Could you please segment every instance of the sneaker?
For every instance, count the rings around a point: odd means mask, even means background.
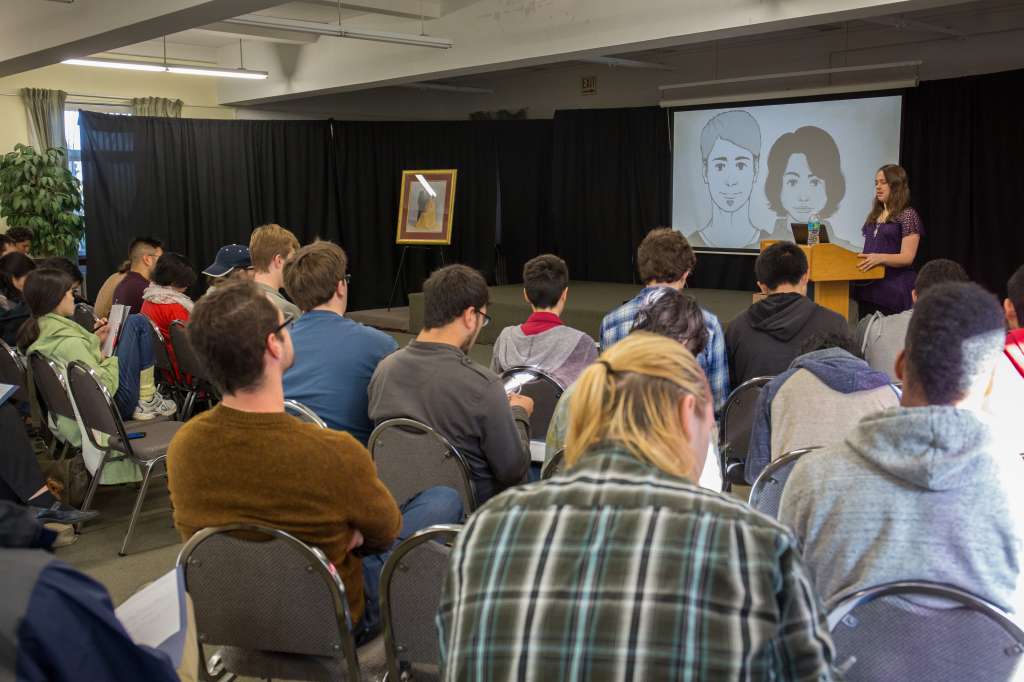
[[[172,400],[157,392],[154,395],[154,400],[159,401],[160,405],[157,410],[160,414],[169,415],[174,415],[177,411],[177,404]]]
[[[146,401],[140,398],[132,416],[132,420],[151,420],[162,414],[155,409],[161,404],[154,400]]]

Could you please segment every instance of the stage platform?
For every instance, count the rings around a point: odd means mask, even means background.
[[[568,326],[585,332],[598,342],[600,338],[600,325],[605,315],[637,295],[644,288],[640,285],[571,281],[562,320]],[[491,304],[486,311],[492,320],[480,333],[477,343],[493,344],[504,327],[523,324],[532,312],[530,304],[525,300],[522,284],[490,287]],[[737,314],[751,305],[753,292],[725,290],[693,289],[687,288],[685,293],[695,296],[704,308],[718,316],[723,327]],[[415,335],[421,330],[423,317],[422,293],[409,295],[409,332]],[[366,324],[371,324],[358,316],[382,311],[365,311],[348,315]]]

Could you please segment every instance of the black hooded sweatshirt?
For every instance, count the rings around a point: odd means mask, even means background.
[[[725,333],[732,389],[749,379],[762,376],[775,376],[787,370],[796,356],[797,348],[806,338],[820,332],[830,332],[850,335],[849,325],[843,316],[816,303],[797,292],[771,294],[739,314],[730,322]]]

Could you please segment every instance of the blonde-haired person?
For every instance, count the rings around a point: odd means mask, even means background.
[[[569,469],[551,480],[507,490],[473,513],[452,548],[438,616],[443,680],[467,679],[483,668],[490,680],[524,675],[531,679],[723,679],[832,680],[834,652],[822,607],[790,531],[735,499],[699,488],[694,481],[702,465],[714,422],[712,395],[695,357],[676,340],[637,331],[618,343],[581,374],[570,409]]]
[[[250,237],[249,252],[252,265],[255,271],[254,280],[273,302],[283,313],[292,315],[296,320],[301,314],[300,309],[281,294],[280,290],[284,287],[284,264],[301,246],[293,233],[276,224],[266,224],[255,229]]]

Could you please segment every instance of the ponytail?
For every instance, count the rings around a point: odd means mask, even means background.
[[[68,292],[74,287],[75,283],[71,276],[61,270],[42,268],[28,274],[24,286],[24,300],[31,310],[31,315],[18,330],[16,339],[18,348],[25,355],[29,347],[37,341],[40,335],[39,318],[54,311],[60,304]]]
[[[580,375],[570,403],[565,459],[571,466],[593,444],[606,438],[622,442],[636,457],[666,472],[695,482],[699,480],[701,468],[680,423],[680,403],[686,395],[694,395],[698,414],[711,408],[711,393],[706,379],[694,356],[681,344],[670,338],[637,331],[614,345]]]
[[[125,274],[131,269],[132,261],[129,259],[121,263],[117,270],[117,274]]]

